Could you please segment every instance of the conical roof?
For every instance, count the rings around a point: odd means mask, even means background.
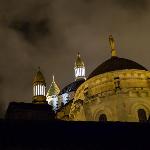
[[[60,91],[60,90],[57,84],[55,82],[54,77],[53,75],[53,80],[47,93],[47,96],[58,95]]]
[[[84,63],[81,58],[80,53],[78,52],[76,61],[75,62],[75,67],[84,67]]]
[[[37,82],[41,82],[45,83],[45,79],[41,71],[40,72],[40,67],[34,78],[33,83]]]

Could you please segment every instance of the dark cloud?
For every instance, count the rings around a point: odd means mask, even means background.
[[[114,0],[116,3],[117,4],[121,6],[122,8],[127,10],[130,11],[134,12],[140,14],[138,13],[143,13],[147,11],[149,6],[149,1],[147,0]]]
[[[43,37],[51,34],[50,31],[49,27],[48,25],[49,21],[45,19],[46,20],[41,20],[37,22],[32,22],[32,20],[30,21],[23,21],[25,20],[15,21],[11,22],[9,26],[10,28],[20,32],[28,41],[32,41],[35,40],[40,37],[40,38],[44,38]]]
[[[149,1],[143,0],[100,0],[41,0],[0,0],[0,69],[1,67],[0,75],[0,79],[2,79],[2,83],[0,82],[1,97],[0,98],[0,108],[3,113],[10,101],[17,101],[32,102],[32,81],[34,72],[39,65],[47,81],[47,87],[49,86],[52,74],[54,74],[57,82],[61,88],[74,80],[74,61],[79,50],[86,64],[87,75],[98,65],[108,58],[110,57],[110,51],[108,43],[108,34],[113,34],[117,43],[118,54],[122,57],[126,57],[132,59],[149,68],[149,37],[150,29],[149,27],[150,23],[149,19],[150,15],[149,5]]]

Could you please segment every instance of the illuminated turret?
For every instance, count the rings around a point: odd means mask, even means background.
[[[84,63],[81,58],[80,55],[80,53],[78,53],[77,56],[77,58],[75,62],[75,68],[74,66],[75,74],[75,80],[83,79],[87,79],[85,77],[85,68]]]
[[[48,104],[52,106],[55,111],[58,109],[61,104],[59,102],[58,95],[60,91],[60,90],[56,83],[55,82],[54,77],[53,75],[53,80],[48,91],[46,95],[46,99],[48,102]]]
[[[34,78],[33,83],[33,103],[40,104],[47,103],[46,100],[45,92],[46,86],[45,80],[43,75],[40,70],[40,67]]]

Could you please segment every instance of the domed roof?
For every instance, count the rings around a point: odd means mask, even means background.
[[[81,80],[76,80],[76,81],[71,83],[63,88],[59,94],[60,95],[65,94],[63,93],[68,93],[74,91],[76,91],[79,86],[84,82],[86,81],[83,79],[79,79]]]
[[[89,75],[88,79],[100,74],[106,73],[107,72],[119,70],[130,69],[136,69],[143,70],[147,70],[146,68],[139,64],[131,60],[123,58],[121,58],[114,56],[116,57],[112,57],[104,62],[100,65]]]
[[[83,67],[84,66],[84,62],[82,60],[79,52],[78,52],[76,61],[75,62],[75,67]]]
[[[45,79],[41,71],[39,70],[41,69],[39,69],[34,78],[33,83],[37,82],[41,82],[45,83]]]

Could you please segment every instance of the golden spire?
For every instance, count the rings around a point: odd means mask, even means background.
[[[111,51],[111,56],[113,57],[117,56],[117,52],[115,46],[115,41],[112,35],[109,35],[109,40]]]
[[[81,58],[80,55],[79,51],[77,54],[77,58],[75,62],[75,67],[84,67],[84,63]]]
[[[55,82],[55,78],[53,74],[52,78],[53,76],[53,82]]]
[[[54,75],[52,77],[53,79],[49,89],[47,93],[47,96],[58,95],[60,91],[59,87],[58,86],[55,82]]]

